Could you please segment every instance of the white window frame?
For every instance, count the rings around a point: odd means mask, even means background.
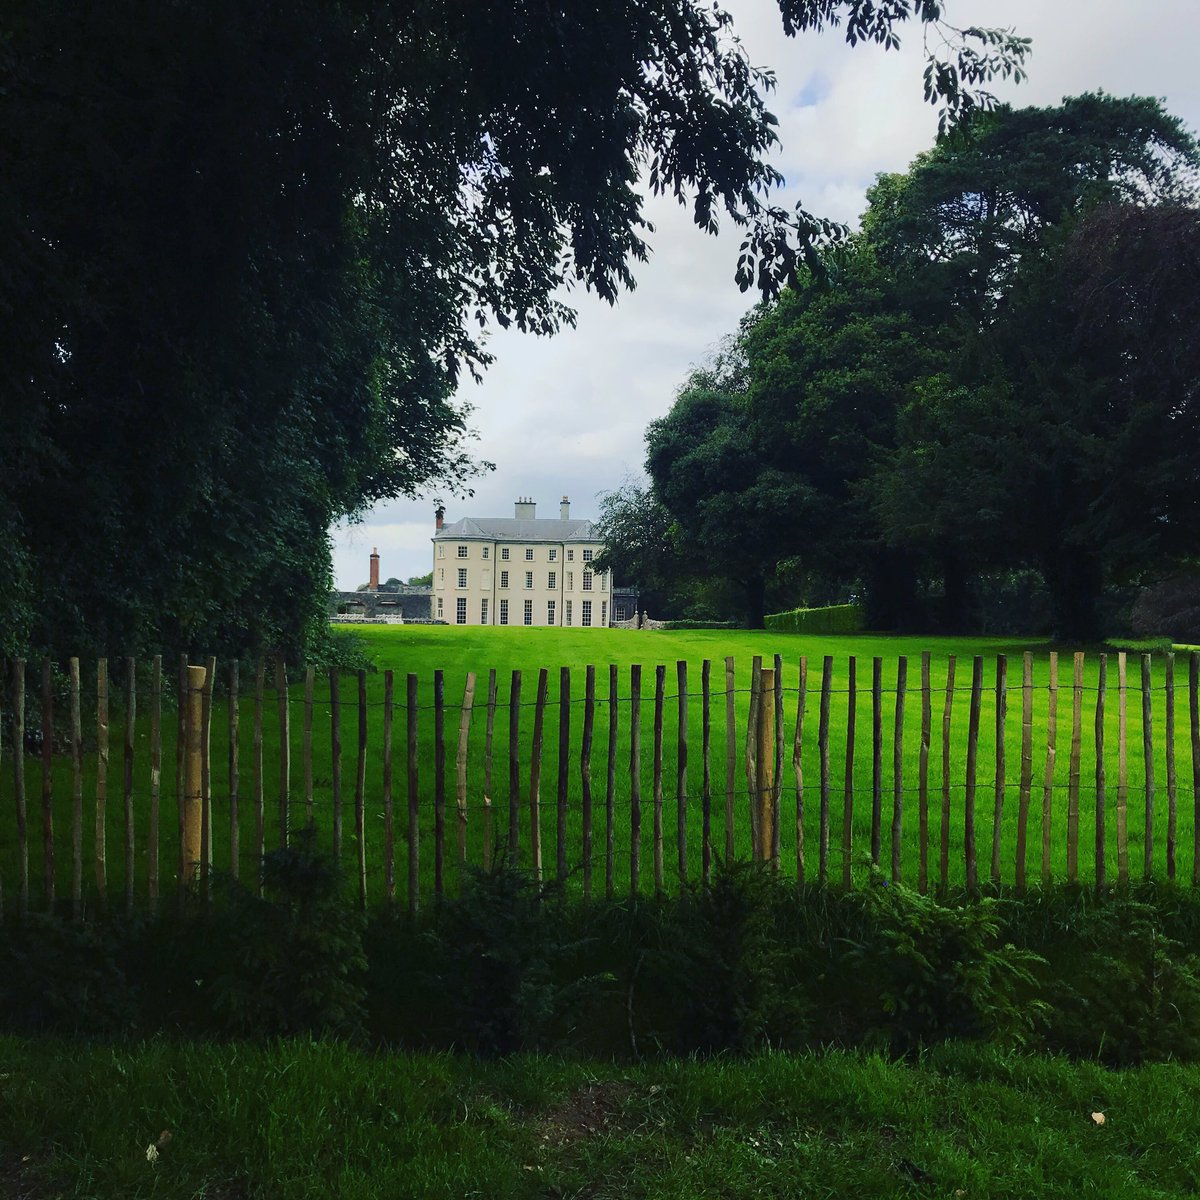
[[[557,571],[550,571],[548,574],[548,581],[547,585],[550,590],[557,590]]]
[[[591,600],[583,600],[581,610],[581,627],[591,627],[592,604]]]
[[[573,605],[571,599],[564,600],[564,625],[568,627],[572,626]]]
[[[490,559],[490,546],[484,545],[482,548],[482,558],[486,560]]]
[[[557,562],[557,548],[550,548],[548,551],[548,561],[553,562]]]
[[[457,547],[457,558],[464,559],[469,556],[469,547],[464,544],[459,544]]]
[[[569,548],[566,551],[566,558],[568,562],[574,561],[574,550]]]
[[[437,619],[443,619],[444,615],[443,598],[439,596],[436,600],[436,613]]]
[[[607,628],[608,623],[607,614],[607,601],[601,600],[601,610],[600,627]]]
[[[500,589],[506,589],[509,587],[509,570],[500,570]]]
[[[501,547],[501,561],[509,561],[510,557],[510,547]]]
[[[489,622],[489,597],[483,597],[481,601],[481,625],[487,625]]]
[[[587,548],[582,551],[582,557],[584,562],[592,562],[594,550]]]
[[[533,622],[533,603],[532,599],[526,599],[524,603],[523,618],[523,624],[526,626],[532,626]]]
[[[556,602],[553,598],[547,601],[547,623],[550,627],[556,625]]]
[[[525,571],[525,590],[532,590],[534,585],[533,579],[534,573],[531,571]]]
[[[465,588],[468,586],[467,577],[467,568],[463,567],[458,568],[457,581],[457,588]]]
[[[593,573],[589,570],[584,570],[582,574],[582,591],[589,592],[593,590]]]
[[[467,596],[458,596],[456,603],[456,625],[467,625]]]
[[[525,561],[534,561],[534,552],[533,548],[526,547],[525,550]]]
[[[508,626],[508,602],[507,598],[501,598],[499,604],[499,625],[504,626]]]
[[[569,591],[574,591],[573,571],[566,571],[565,581],[565,589]]]
[[[444,558],[445,546],[443,543],[438,543],[437,548],[437,556],[439,559]]]

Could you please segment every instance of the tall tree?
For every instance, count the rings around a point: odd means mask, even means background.
[[[81,649],[91,646],[297,644],[317,629],[329,578],[328,524],[378,499],[460,481],[472,468],[462,443],[468,413],[451,399],[458,374],[487,364],[468,327],[493,321],[549,334],[573,316],[557,297],[571,279],[612,300],[646,252],[641,186],[675,195],[709,231],[722,214],[746,230],[738,282],[772,292],[793,276],[826,225],[769,202],[778,174],[764,158],[777,135],[764,99],[772,78],[750,66],[722,10],[691,0],[642,0],[620,5],[365,0],[108,0],[12,0],[0,14],[0,245],[0,552],[8,575],[0,606],[3,637]],[[941,25],[941,5],[930,0],[782,0],[789,33],[845,23],[846,37],[892,44],[903,21]],[[1017,38],[968,29],[932,67],[927,91],[955,116],[980,102],[979,84],[992,73],[1018,71],[1027,46]]]

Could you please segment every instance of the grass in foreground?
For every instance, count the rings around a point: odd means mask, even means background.
[[[486,1064],[448,1056],[372,1056],[331,1044],[86,1046],[74,1043],[1,1039],[0,1049],[0,1182],[15,1196],[211,1198],[422,1197],[745,1197],[876,1196],[1129,1198],[1192,1196],[1200,1185],[1200,1068],[1164,1065],[1118,1073],[1062,1060],[1008,1055],[982,1048],[944,1047],[911,1066],[858,1055],[768,1056],[744,1061],[674,1062],[636,1068],[524,1058]]]

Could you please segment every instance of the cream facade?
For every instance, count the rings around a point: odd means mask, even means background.
[[[610,573],[593,570],[592,563],[603,548],[592,521],[570,518],[568,497],[563,497],[558,518],[537,518],[535,501],[523,498],[516,501],[514,518],[465,518],[447,526],[440,508],[433,543],[432,618],[454,625],[495,625],[606,628],[614,618]]]

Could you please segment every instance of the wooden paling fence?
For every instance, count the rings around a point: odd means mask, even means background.
[[[723,688],[713,689],[713,662],[703,661],[697,691],[686,662],[654,668],[652,690],[641,665],[607,668],[585,667],[581,697],[571,668],[560,668],[554,698],[548,668],[527,688],[521,671],[465,675],[461,701],[447,703],[445,672],[434,671],[431,692],[418,677],[323,671],[321,696],[311,666],[290,680],[283,661],[259,662],[245,681],[237,663],[193,665],[182,656],[169,680],[162,660],[120,662],[115,687],[106,658],[84,676],[80,662],[7,665],[0,777],[12,790],[0,828],[0,895],[23,915],[36,903],[81,917],[117,904],[156,906],[167,889],[210,889],[214,868],[238,877],[308,826],[347,868],[358,900],[418,909],[424,896],[451,890],[466,864],[488,869],[502,858],[592,895],[635,894],[709,882],[718,861],[750,856],[799,881],[850,888],[868,870],[939,893],[957,884],[1017,887],[1082,878],[1100,887],[1186,872],[1200,886],[1200,654],[1187,657],[1186,722],[1176,711],[1176,657],[1134,660],[1134,681],[1126,655],[1073,656],[1066,674],[1056,652],[1039,661],[1024,653],[1018,682],[1001,654],[987,684],[983,657],[972,658],[968,685],[954,656],[935,664],[927,652],[910,687],[907,657],[872,660],[869,687],[853,655],[843,664],[752,660],[748,687],[738,688],[735,659],[725,658]],[[1193,803],[1181,805],[1191,847],[1180,865],[1181,756]],[[1141,732],[1141,752],[1130,755],[1130,711]],[[29,821],[33,792],[40,789],[40,834]],[[995,725],[980,750],[985,706]],[[164,777],[163,756],[174,749],[174,777]],[[1059,731],[1060,706],[1069,706],[1070,729]],[[115,711],[121,744],[110,744]],[[177,820],[163,824],[164,799]]]

